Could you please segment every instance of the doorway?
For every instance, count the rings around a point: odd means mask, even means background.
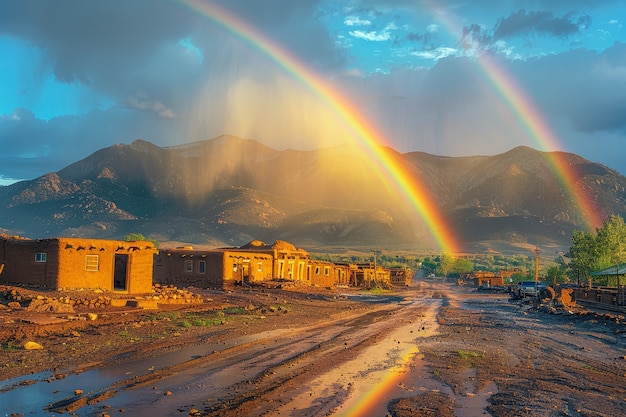
[[[114,275],[113,279],[114,281],[114,291],[127,291],[127,278],[129,254],[115,254]]]

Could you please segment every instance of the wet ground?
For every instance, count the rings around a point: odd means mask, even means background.
[[[122,415],[145,416],[191,415],[196,416],[478,416],[626,416],[626,344],[623,324],[604,315],[546,314],[522,303],[509,301],[507,294],[479,293],[470,288],[431,282],[418,282],[391,295],[319,290],[313,293],[272,290],[205,294],[211,301],[193,308],[164,312],[119,312],[97,324],[36,337],[45,348],[36,352],[4,348],[0,353],[12,378],[0,380],[0,415],[50,416],[62,413],[84,416]],[[65,358],[49,371],[35,356],[46,359]],[[221,317],[220,324],[207,325],[208,317]],[[201,319],[204,325],[192,325]]]

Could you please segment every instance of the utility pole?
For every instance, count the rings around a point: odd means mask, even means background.
[[[540,250],[537,246],[534,251],[535,253],[535,293],[537,298],[539,298],[538,287],[538,281],[539,261],[539,254]]]
[[[374,282],[376,286],[377,284],[377,251],[375,250],[373,250],[374,258]]]

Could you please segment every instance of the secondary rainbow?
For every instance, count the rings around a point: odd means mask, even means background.
[[[547,152],[545,156],[556,178],[569,196],[580,213],[587,229],[591,231],[602,224],[602,217],[593,197],[579,182],[578,176],[574,168],[569,165],[565,156],[562,152],[557,152],[561,147],[557,138],[537,109],[511,76],[501,68],[491,56],[485,54],[479,57],[479,62],[489,80],[510,108],[522,126],[540,149]]]
[[[571,200],[581,217],[582,222],[589,232],[601,225],[605,216],[596,204],[596,200],[580,181],[574,167],[568,164],[566,155],[560,151],[562,147],[558,139],[536,107],[510,74],[489,54],[479,50],[476,60],[487,80],[509,109],[519,124],[525,131],[530,139],[538,149],[545,152],[544,156],[553,174]],[[431,8],[432,12],[452,35],[461,33],[463,26],[455,17],[444,9],[433,3]]]
[[[433,198],[429,194],[423,184],[419,182],[406,166],[399,161],[395,153],[385,146],[384,136],[360,113],[354,105],[343,96],[326,80],[307,67],[291,54],[255,28],[234,14],[216,4],[200,0],[181,0],[182,3],[214,21],[257,49],[261,50],[279,66],[292,75],[325,101],[351,129],[378,169],[390,183],[405,196],[426,224],[442,252],[457,252],[458,249],[452,231],[439,212]]]

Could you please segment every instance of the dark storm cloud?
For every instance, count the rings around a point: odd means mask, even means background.
[[[102,111],[93,111],[85,115],[77,116],[64,116],[45,121],[37,118],[27,109],[17,109],[10,115],[0,115],[0,146],[3,150],[0,154],[1,173],[5,178],[24,179],[32,179],[34,171],[40,176],[47,172],[57,171],[72,163],[84,158],[99,149],[118,143],[129,143],[136,139],[141,138],[157,142],[166,142],[169,136],[180,130],[180,126],[175,126],[169,119],[162,119],[151,114],[132,112],[119,108]]]
[[[509,16],[500,20],[497,24],[493,32],[493,36],[495,40],[531,34],[545,34],[560,37],[564,37],[579,32],[580,29],[588,27],[591,23],[591,18],[585,14],[576,16],[575,14],[570,13],[562,17],[555,17],[551,11],[527,11],[522,9],[510,14]]]
[[[426,49],[433,49],[440,45],[441,41],[435,33],[429,32],[428,31],[421,33],[415,32],[411,32],[406,35],[406,40],[412,43],[416,43],[422,46]]]
[[[71,0],[5,0],[0,3],[0,34],[26,40],[40,49],[44,55],[44,64],[51,67],[56,78],[63,82],[81,82],[116,99],[127,101],[136,94],[144,94],[168,107],[174,106],[177,96],[192,93],[211,69],[217,70],[226,45],[215,44],[224,30],[216,27],[210,19],[176,1],[166,0],[121,0],[99,1]],[[235,2],[224,2],[225,7],[230,8],[244,19],[300,55],[326,68],[338,67],[343,61],[321,23],[311,18],[315,11],[316,0],[297,2],[274,0],[261,2],[247,0]],[[202,68],[185,61],[181,48],[176,48],[176,44],[187,37],[199,46],[205,56]]]
[[[579,49],[557,55],[549,55],[540,59],[512,63],[510,70],[541,107],[546,114],[554,118],[563,118],[576,131],[589,134],[608,132],[626,132],[626,43],[618,43],[601,53],[589,50]]]
[[[109,101],[108,110],[41,120],[27,110],[16,110],[10,115],[0,115],[0,143],[3,149],[1,175],[7,178],[32,178],[34,172],[42,173],[60,169],[102,147],[141,137],[159,144],[205,139],[215,132],[199,132],[200,137],[189,138],[186,124],[190,113],[205,113],[206,125],[214,126],[218,131],[228,117],[229,85],[241,78],[263,76],[263,69],[255,60],[269,60],[229,32],[198,11],[172,0],[116,0],[100,1],[78,0],[1,0],[0,5],[0,36],[21,40],[37,48],[43,54],[38,70],[32,68],[33,90],[42,88],[50,71],[60,82],[84,84]],[[246,0],[236,2],[224,1],[224,7],[230,7],[246,21],[318,68],[339,68],[344,60],[320,22],[312,18],[317,1],[309,0],[295,2],[282,0],[258,1]],[[194,108],[198,95],[207,90],[213,93],[200,110]],[[180,43],[185,39],[199,49],[199,54]]]

